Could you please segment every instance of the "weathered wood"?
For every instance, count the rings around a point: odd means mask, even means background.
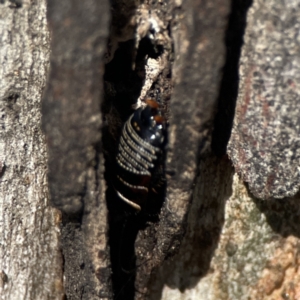
[[[49,153],[49,186],[53,204],[63,210],[62,243],[66,296],[71,299],[88,299],[111,298],[110,268],[109,251],[107,236],[107,214],[105,202],[105,185],[103,177],[103,161],[101,153],[101,125],[102,121],[101,112],[103,65],[102,59],[106,48],[106,39],[109,29],[109,9],[107,1],[88,0],[90,1],[49,1],[48,8],[48,19],[51,32],[51,68],[46,92],[43,103],[43,124],[46,134]]]
[[[1,246],[0,255],[1,275],[0,294],[1,299],[62,299],[63,295],[62,270],[62,260],[59,248],[60,231],[59,233],[60,213],[49,205],[47,170],[47,155],[44,136],[41,130],[41,97],[46,81],[46,77],[49,66],[49,34],[46,22],[46,2],[42,0],[34,1],[0,1],[0,102],[1,118],[0,141],[0,226],[1,230],[0,241]]]

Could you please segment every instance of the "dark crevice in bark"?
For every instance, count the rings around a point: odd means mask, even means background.
[[[109,256],[106,234],[107,229],[105,200],[101,198],[103,191],[101,152],[99,145],[101,141],[101,118],[100,103],[103,93],[102,81],[103,75],[103,56],[105,52],[108,33],[110,15],[108,1],[100,1],[90,0],[85,2],[79,1],[48,1],[47,11],[48,25],[51,35],[51,66],[42,107],[43,123],[48,149],[48,175],[51,204],[62,211],[61,244],[64,262],[64,285],[66,297],[70,299],[96,299],[105,297],[109,299],[111,292]],[[44,41],[48,40],[48,32],[43,35]],[[38,34],[33,30],[32,35]]]
[[[145,227],[145,220],[135,211],[116,196],[114,188],[111,183],[115,172],[115,159],[117,152],[118,141],[123,123],[126,121],[133,111],[132,107],[139,95],[144,78],[139,77],[136,70],[132,70],[135,43],[133,39],[123,43],[120,43],[119,48],[116,52],[114,58],[106,67],[104,77],[106,91],[105,96],[105,101],[103,107],[104,120],[106,125],[103,129],[103,140],[105,160],[105,176],[108,188],[106,196],[109,213],[109,237],[112,271],[112,279],[114,294],[114,299],[134,299],[135,290],[134,287],[136,263],[134,244],[137,234],[141,227]],[[136,63],[137,68],[143,63],[144,57],[141,52],[137,54]]]
[[[126,42],[120,43],[112,61],[106,65],[104,77],[105,99],[103,106],[104,125],[103,132],[103,143],[105,162],[105,177],[108,188],[106,194],[107,205],[109,212],[109,238],[112,273],[112,279],[114,299],[124,299],[124,294],[130,299],[134,299],[134,282],[135,276],[134,271],[126,271],[135,269],[134,241],[137,233],[137,228],[134,228],[126,230],[126,225],[130,223],[127,219],[127,215],[131,212],[134,216],[134,211],[118,198],[111,183],[115,170],[114,162],[117,152],[118,139],[121,132],[122,125],[133,111],[132,107],[141,89],[142,81],[132,69],[132,60],[134,48],[134,40],[130,40]]]
[[[252,3],[252,0],[232,0],[231,7],[231,13],[229,17],[228,27],[225,40],[227,52],[226,55],[226,61],[223,70],[223,77],[221,82],[220,91],[218,99],[218,107],[215,119],[214,129],[212,143],[212,149],[216,155],[221,156],[226,153],[227,144],[229,140],[233,123],[236,102],[238,94],[239,78],[238,71],[239,73],[239,61],[243,44],[243,40],[246,24],[246,19],[248,10]]]
[[[23,2],[23,0],[9,0],[9,1],[11,4],[10,3],[9,8],[13,8],[11,9],[18,8],[22,8]],[[1,0],[3,1],[0,1],[1,4],[4,4],[5,2],[5,0]]]
[[[100,176],[101,168],[101,155],[103,152],[102,142],[101,140],[94,145],[95,152],[93,170],[94,168],[95,180],[95,190],[99,191],[100,190],[101,174]],[[101,110],[101,107],[100,108]]]
[[[137,258],[135,241],[139,232],[154,223],[158,223],[158,215],[162,205],[166,189],[162,188],[158,195],[150,194],[143,210],[138,212],[120,199],[116,194],[112,181],[116,171],[115,166],[115,160],[118,149],[118,143],[123,125],[134,111],[133,107],[141,93],[142,88],[145,82],[147,58],[157,58],[163,54],[165,50],[163,46],[155,43],[147,36],[142,37],[136,50],[136,40],[132,38],[126,41],[118,42],[118,46],[113,55],[113,59],[106,64],[104,76],[104,101],[102,108],[104,123],[102,134],[103,151],[105,160],[105,177],[107,185],[106,198],[109,215],[109,238],[114,299],[134,299],[136,292],[135,282],[138,265],[143,264],[143,260]],[[162,85],[162,77],[171,78],[171,72],[167,74],[161,74],[149,89],[147,96],[153,98],[160,104],[164,106],[164,112],[167,116],[167,103],[170,97],[170,92],[165,94],[166,87]],[[115,4],[112,25],[119,27],[116,18],[120,18],[122,25],[126,24],[125,20],[119,17],[122,13],[121,6]],[[112,30],[110,43],[114,44],[114,39],[118,39],[115,34],[117,30]],[[123,13],[132,16],[132,12],[128,6]],[[160,162],[164,165],[165,155]]]

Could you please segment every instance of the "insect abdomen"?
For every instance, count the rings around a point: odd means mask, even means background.
[[[117,168],[116,173],[115,188],[119,197],[136,209],[140,210],[142,205],[146,198],[149,191],[152,174],[158,160],[159,155],[162,153],[161,145],[163,144],[165,132],[164,125],[161,120],[157,116],[158,112],[156,107],[147,106],[146,108],[140,108],[132,115],[130,117],[124,125],[120,139],[116,161]]]

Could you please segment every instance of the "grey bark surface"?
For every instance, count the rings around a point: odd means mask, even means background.
[[[49,66],[49,35],[46,19],[46,1],[23,1],[22,3],[0,2],[0,106],[1,114],[0,147],[0,238],[0,299],[62,299],[63,295],[62,260],[59,246],[60,230],[59,232],[60,215],[59,211],[49,206],[47,167],[47,154],[45,144],[45,138],[41,130],[41,97],[46,81],[46,77]]]
[[[300,141],[299,76],[300,61],[299,52],[299,21],[299,1],[284,1],[278,2],[254,1],[247,20],[248,26],[245,36],[245,42],[241,59],[240,74],[240,85],[233,130],[228,148],[228,152],[237,171],[248,184],[251,191],[256,197],[264,199],[289,197],[294,195],[298,192],[300,184]]]

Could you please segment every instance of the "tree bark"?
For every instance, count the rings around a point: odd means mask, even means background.
[[[1,138],[0,147],[1,269],[1,299],[107,299],[299,299],[299,177],[298,144],[299,134],[298,81],[299,59],[298,55],[299,1],[232,0],[222,1],[185,0],[161,1],[116,0],[109,3],[105,1],[49,1],[47,17],[51,36],[51,59],[49,54],[49,35],[46,23],[46,7],[43,1],[0,1],[1,37],[0,60]],[[123,125],[138,106],[144,106],[147,97],[157,101],[168,128],[168,142],[161,167],[164,172],[163,189],[150,195],[141,212],[137,212],[118,197],[112,180],[116,174],[116,156]],[[44,137],[40,129],[41,116],[40,101],[50,60],[50,69],[42,106]],[[52,204],[62,212],[49,206],[48,186]]]
[[[0,6],[0,95],[1,117],[0,166],[1,172],[0,185],[1,275],[0,294],[2,299],[62,299],[63,295],[62,270],[62,259],[59,247],[60,232],[59,227],[61,217],[59,211],[49,206],[47,167],[47,155],[44,136],[41,130],[41,97],[46,81],[46,77],[49,66],[49,36],[46,19],[46,1],[38,1],[8,2],[1,1]]]

